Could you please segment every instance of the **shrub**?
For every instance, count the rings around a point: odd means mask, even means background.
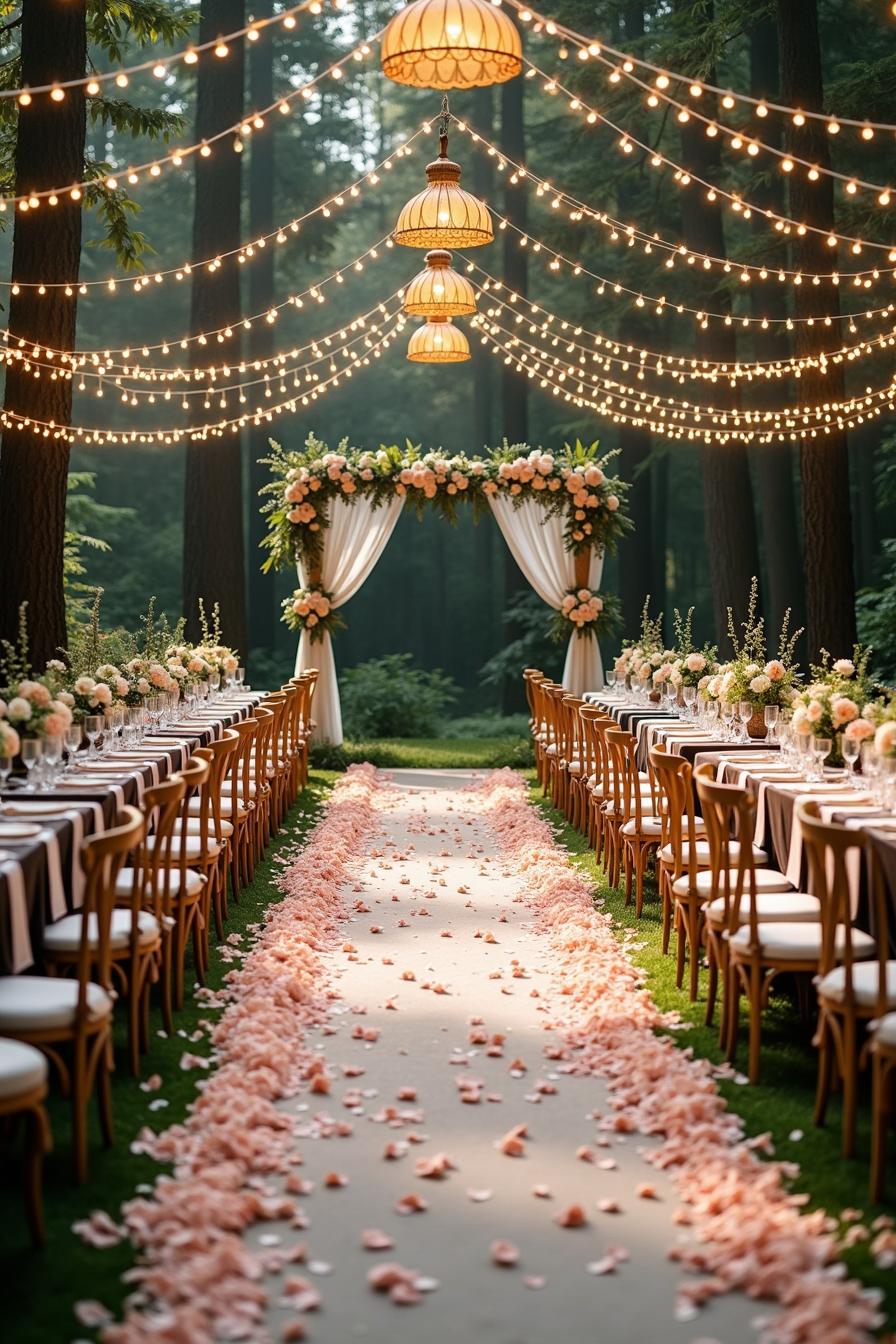
[[[480,714],[449,720],[442,724],[439,735],[446,739],[524,738],[529,736],[529,720],[525,714],[520,714],[505,716],[497,712],[485,712]]]
[[[362,663],[344,673],[341,679],[341,693],[343,720],[346,736],[352,740],[401,737],[418,738],[434,736],[446,710],[457,698],[459,689],[452,679],[437,669],[429,671],[413,664],[411,654],[387,654]]]

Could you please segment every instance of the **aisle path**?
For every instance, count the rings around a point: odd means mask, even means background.
[[[381,802],[382,827],[347,899],[358,906],[345,925],[344,949],[330,955],[338,994],[325,1027],[309,1033],[309,1043],[326,1059],[332,1092],[282,1103],[290,1113],[300,1112],[301,1175],[314,1184],[302,1207],[310,1226],[305,1234],[265,1223],[249,1232],[250,1245],[265,1247],[279,1234],[287,1245],[303,1234],[310,1251],[304,1273],[324,1298],[321,1311],[305,1316],[309,1339],[341,1344],[357,1339],[435,1344],[542,1344],[555,1337],[573,1344],[649,1344],[707,1337],[729,1344],[755,1339],[756,1303],[726,1295],[689,1322],[674,1319],[682,1273],[666,1256],[681,1231],[672,1221],[678,1201],[668,1180],[639,1156],[649,1142],[636,1135],[606,1135],[596,1121],[610,1109],[604,1083],[567,1075],[544,1054],[561,1041],[545,1028],[552,967],[548,940],[533,931],[518,877],[502,864],[478,807],[450,772],[394,772],[395,787]],[[368,1286],[367,1273],[381,1261],[396,1262],[438,1282],[419,1305],[401,1308]],[[496,1267],[490,1250],[495,1240],[511,1241],[521,1253],[516,1267]],[[521,1124],[527,1130],[523,1156],[505,1156],[496,1144]],[[415,1164],[445,1154],[452,1164],[442,1180],[420,1176]],[[395,1248],[375,1253],[361,1247],[363,1229],[384,1231]],[[554,1216],[576,1203],[586,1212],[586,1227],[558,1227]],[[317,1115],[352,1123],[351,1137],[323,1137]],[[275,1304],[267,1318],[274,1339],[296,1312]],[[427,1211],[400,1216],[395,1203],[408,1194],[426,1200]],[[587,1267],[602,1268],[618,1254],[618,1270],[597,1275]],[[636,1195],[642,1182],[655,1187],[656,1199]],[[616,1201],[621,1212],[600,1212],[600,1200]],[[283,1296],[269,1280],[272,1304]],[[359,1027],[377,1040],[355,1039]]]

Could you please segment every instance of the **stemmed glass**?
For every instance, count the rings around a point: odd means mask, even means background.
[[[744,700],[738,703],[737,709],[741,727],[739,739],[741,743],[748,744],[750,740],[747,728],[748,723],[752,717],[753,711],[752,703]]]
[[[43,742],[36,738],[26,738],[21,743],[21,757],[27,772],[27,776],[24,791],[29,792],[36,792],[36,786],[33,782],[32,771],[41,759],[43,752]]]
[[[615,669],[610,669],[605,672],[605,684],[608,689],[614,689],[617,681],[617,675]],[[237,678],[239,678],[239,673],[241,669],[237,669]],[[240,684],[238,679],[237,684]]]
[[[102,733],[104,721],[102,716],[98,715],[89,715],[85,718],[84,725],[84,730],[89,742],[88,758],[92,760],[98,759],[99,754],[96,747],[97,740]]]
[[[236,670],[236,674],[235,679],[238,690],[243,688],[245,680],[245,667],[238,667]],[[614,673],[614,679],[615,677],[615,671]]]
[[[777,736],[780,708],[778,705],[765,705],[763,713],[764,722],[767,729],[767,742],[772,743],[777,742]]]
[[[855,787],[855,769],[860,753],[861,743],[855,738],[844,732],[840,737],[840,749],[845,765],[845,776]]]
[[[48,788],[52,788],[56,780],[58,769],[62,761],[63,749],[63,737],[59,735],[46,735],[43,740],[43,746],[42,761],[46,768],[45,782]]]
[[[13,764],[13,760],[11,756],[0,755],[0,790],[5,788],[8,777],[11,772]],[[0,816],[2,816],[4,808],[3,800],[0,796]]]
[[[146,709],[150,720],[151,726],[150,730],[151,734],[159,731],[159,727],[163,706],[161,696],[155,695],[147,698],[146,705]]]
[[[208,680],[209,692],[209,700],[212,701],[217,698],[217,695],[221,682],[220,672],[212,672],[209,676]]]
[[[735,706],[731,703],[727,701],[721,701],[719,710],[722,720],[724,740],[729,741],[733,741],[733,727],[735,719]]]
[[[142,704],[128,709],[128,717],[129,725],[133,730],[135,745],[139,747],[142,743],[145,727],[145,712],[144,705]]]
[[[833,743],[831,739],[817,736],[811,736],[811,749],[816,762],[816,777],[819,782],[824,778],[824,762],[830,754],[832,749]]]
[[[697,687],[689,685],[682,688],[682,692],[685,710],[689,717],[696,718],[697,696]]]
[[[863,787],[874,794],[880,767],[880,759],[876,750],[873,739],[861,743],[860,754]]]
[[[708,699],[704,705],[704,720],[708,731],[713,732],[719,719],[719,702],[714,699]]]
[[[67,757],[67,770],[71,770],[73,766],[76,755],[81,745],[82,739],[82,729],[80,725],[72,724],[66,730],[64,737],[65,749]]]

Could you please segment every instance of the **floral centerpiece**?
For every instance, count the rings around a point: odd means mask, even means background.
[[[862,713],[863,722],[869,723],[874,734],[874,747],[879,756],[896,759],[896,692],[892,692],[889,696],[883,696],[864,706]]]
[[[317,586],[296,589],[292,596],[285,599],[282,604],[284,620],[291,630],[300,631],[308,630],[312,641],[321,641],[327,633],[331,634],[336,630],[345,626],[332,604],[332,594]]]
[[[751,586],[746,619],[742,622],[743,638],[737,636],[732,609],[728,607],[728,634],[734,653],[733,659],[720,670],[716,698],[728,704],[748,703],[753,706],[753,714],[747,725],[749,736],[763,739],[766,735],[763,710],[767,706],[787,707],[792,703],[798,680],[798,668],[794,659],[795,647],[803,629],[790,632],[790,608],[785,612],[779,637],[777,657],[768,659],[764,618],[757,615],[758,601],[758,579],[754,576]]]
[[[18,636],[15,644],[4,640],[0,646],[0,719],[8,724],[4,732],[11,745],[15,739],[63,735],[72,722],[72,709],[60,693],[60,687],[54,677],[33,677],[29,659],[27,623],[27,605],[23,604],[19,612]]]
[[[6,707],[5,702],[0,701],[0,757],[13,758],[19,754],[21,747],[21,741],[17,731],[8,720],[3,717]]]
[[[833,766],[844,763],[837,736],[841,733],[860,742],[872,736],[875,730],[873,722],[864,716],[863,709],[871,692],[868,671],[871,651],[856,645],[852,658],[833,659],[826,650],[822,650],[822,662],[811,668],[812,682],[792,697],[794,731],[832,740],[832,749],[829,760]]]
[[[588,587],[568,589],[555,616],[552,633],[556,642],[566,642],[572,632],[579,637],[598,638],[616,623],[619,613],[617,600],[609,596],[605,598]]]
[[[676,687],[699,687],[701,682],[705,683],[715,670],[717,663],[717,647],[708,643],[699,648],[694,643],[692,631],[694,608],[690,606],[684,618],[678,608],[674,609],[673,620],[675,635],[675,646],[669,666],[669,679]]]
[[[653,619],[650,615],[650,595],[646,596],[642,610],[640,635],[637,640],[624,646],[614,664],[617,677],[628,678],[633,686],[639,684],[645,685],[653,680],[657,672],[672,660],[672,655],[664,648],[663,633],[663,613]],[[652,684],[657,686],[667,679],[664,674]]]

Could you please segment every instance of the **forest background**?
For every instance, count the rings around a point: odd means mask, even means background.
[[[603,586],[622,595],[625,634],[635,635],[644,594],[652,594],[654,611],[695,605],[697,638],[716,638],[723,599],[743,605],[751,571],[761,573],[764,611],[774,625],[787,605],[804,618],[799,451],[791,445],[709,448],[623,429],[533,386],[471,336],[471,363],[444,367],[409,364],[403,356],[410,326],[382,357],[310,406],[242,436],[249,672],[258,685],[290,674],[296,640],[277,618],[291,575],[261,575],[259,489],[267,437],[298,448],[311,430],[334,447],[343,436],[360,447],[403,441],[473,454],[506,438],[556,448],[577,438],[621,451],[617,470],[631,482],[635,530],[606,565]],[[514,670],[532,659],[556,674],[562,657],[543,638],[551,613],[527,589],[491,519],[475,525],[462,511],[455,529],[434,515],[405,514],[368,584],[344,610],[348,628],[335,641],[339,669],[387,652],[408,652],[426,668],[442,668],[463,687],[465,713],[496,707],[502,699],[500,675],[482,682],[489,659]],[[438,110],[439,95],[394,86],[379,73],[375,52],[263,132],[247,137],[241,159],[242,240],[292,219],[374,167]],[[75,479],[68,512],[71,526],[108,541],[109,550],[81,547],[82,582],[103,587],[103,623],[136,628],[150,592],[173,618],[181,612],[184,523],[184,449],[110,446],[71,454]],[[323,290],[327,301],[285,311],[273,329],[278,348],[323,335],[384,300],[420,268],[420,254],[381,245],[436,148],[431,133],[344,206],[310,220],[268,255],[266,280],[254,261],[240,268],[242,312],[252,313],[310,286],[378,243],[378,259]],[[535,78],[451,97],[452,110],[512,157],[597,208],[677,240],[693,227],[682,189],[601,127],[588,126]],[[568,0],[551,11],[574,27],[719,83],[773,97],[778,79],[777,9],[793,1],[679,0],[669,3]],[[702,277],[684,267],[666,273],[660,260],[586,222],[572,222],[531,186],[511,185],[498,157],[455,131],[449,148],[463,166],[464,183],[530,235],[638,292],[727,303],[736,315],[789,303],[780,286]],[[640,347],[680,352],[729,357],[734,342],[743,359],[786,357],[788,338],[751,331],[707,335],[673,314],[659,319],[563,266],[557,271],[507,229],[474,260],[562,318]],[[860,632],[878,645],[878,671],[896,673],[896,432],[885,416],[849,434],[848,478],[828,481],[854,538],[854,576],[834,571],[832,584],[870,592],[859,600]],[[865,0],[821,0],[818,11],[825,107],[846,115],[896,121],[896,58],[885,6]],[[300,16],[293,32],[271,29],[238,61],[223,62],[240,79],[245,110],[302,83],[381,28],[395,6],[355,0],[340,10]],[[78,348],[137,346],[190,331],[190,285],[169,280],[141,291],[94,289],[78,303]],[[697,149],[672,116],[645,110],[641,92],[574,61],[557,41],[525,35],[526,55],[647,142],[685,163]],[[193,176],[169,171],[133,193],[139,209],[130,222],[147,242],[141,260],[148,272],[178,264],[191,255]],[[764,155],[756,162],[724,153],[706,170],[731,188],[784,210],[784,181]],[[712,223],[731,257],[781,265],[787,243],[728,210]],[[74,423],[154,427],[160,420],[159,405],[123,406],[113,384],[98,399],[89,391],[75,393]],[[177,77],[143,80],[143,98],[184,119],[179,142],[192,140],[196,96],[183,67]],[[88,123],[88,154],[118,165],[153,157],[157,145]],[[841,135],[836,166],[885,182],[893,161],[892,143],[849,145]],[[115,273],[102,220],[87,211],[81,277],[87,281]],[[886,239],[894,212],[860,204],[838,206],[837,226]],[[735,456],[743,468],[735,498],[714,495],[711,456]],[[203,544],[223,551],[238,544],[216,526],[217,500],[202,500]],[[849,389],[891,377],[885,351],[848,375]],[[793,387],[784,379],[771,387],[774,405],[792,400]],[[268,0],[245,6],[246,17],[278,12]],[[738,554],[722,554],[726,532],[739,538]],[[842,306],[862,308],[844,286]]]

